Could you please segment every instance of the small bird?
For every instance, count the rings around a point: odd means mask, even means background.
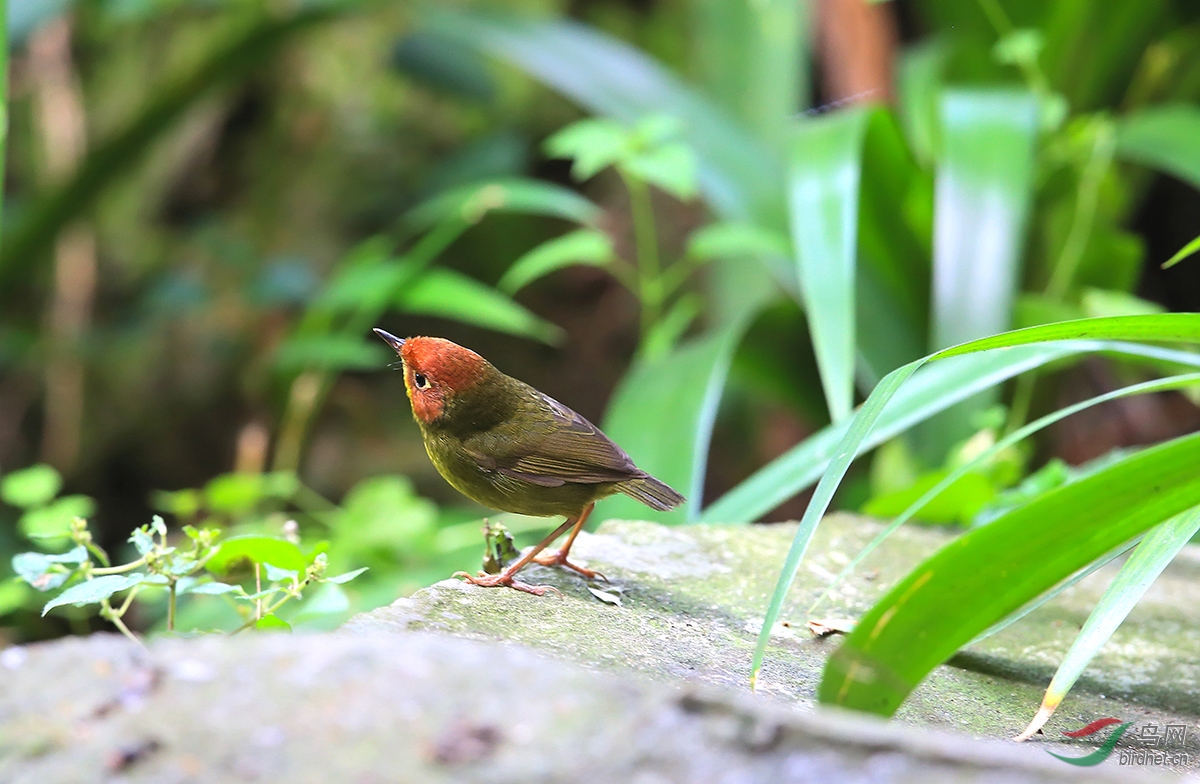
[[[429,457],[442,476],[460,492],[480,504],[501,511],[534,516],[564,516],[568,519],[528,553],[496,574],[455,574],[483,587],[505,586],[540,596],[549,588],[515,581],[515,574],[530,562],[569,568],[591,579],[598,573],[570,562],[567,554],[598,499],[621,492],[657,510],[669,510],[686,501],[681,494],[637,467],[629,456],[586,418],[529,385],[502,373],[477,353],[445,339],[433,337],[399,338],[378,328],[373,331],[397,352],[402,362],[407,393]],[[538,557],[540,553],[569,528],[566,544],[554,555]]]

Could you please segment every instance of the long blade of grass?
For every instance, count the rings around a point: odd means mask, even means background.
[[[1088,563],[1142,532],[1200,503],[1200,475],[1194,469],[1200,459],[1200,432],[1140,451],[1085,478],[1052,491],[951,542],[911,572],[868,612],[828,661],[818,694],[821,702],[890,716],[929,672],[983,630]]]
[[[1132,340],[1191,343],[1200,341],[1200,314],[1163,314],[1159,315],[1098,318],[1056,323],[1007,332],[946,349],[897,369],[884,378],[856,413],[825,471],[803,516],[776,586],[758,638],[752,662],[751,685],[755,683],[770,635],[770,631],[782,610],[782,606],[813,532],[830,503],[839,483],[885,407],[906,379],[927,362],[997,348],[1006,348],[1056,340],[1090,339]]]
[[[862,170],[862,148],[870,114],[866,109],[853,109],[798,123],[791,140],[788,185],[790,223],[797,260],[801,294],[832,422],[841,422],[850,416],[853,404],[855,350],[855,265],[857,250],[859,190]]]
[[[994,456],[1029,436],[1069,416],[1099,404],[1128,396],[1176,389],[1200,383],[1200,373],[1193,373],[1135,384],[1090,398],[1046,415],[1010,433],[969,460],[959,465],[897,516],[851,559],[849,563],[834,577],[809,608],[807,612],[812,613],[847,576],[872,552],[905,523],[916,515],[956,481],[974,469],[984,464]]]
[[[1200,506],[1165,522],[1149,532],[1123,566],[1095,607],[1071,646],[1052,679],[1037,713],[1027,728],[1015,740],[1025,740],[1041,729],[1060,704],[1094,656],[1109,639],[1158,576],[1200,529]]]

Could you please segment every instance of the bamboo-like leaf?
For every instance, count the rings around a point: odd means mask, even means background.
[[[1131,114],[1119,122],[1117,132],[1116,154],[1124,160],[1148,166],[1184,180],[1200,190],[1200,136],[1200,107],[1188,104],[1175,104],[1148,108]]]
[[[832,421],[839,422],[850,416],[853,404],[855,352],[855,264],[857,249],[858,211],[863,141],[870,113],[863,109],[851,109],[797,124],[791,143],[788,190],[792,240],[796,251],[801,293]]]
[[[1031,435],[1069,416],[1099,404],[1128,396],[1177,389],[1200,383],[1200,372],[1139,383],[1090,398],[1046,415],[1010,433],[969,460],[957,466],[898,515],[865,546],[851,560],[830,582],[808,611],[812,612],[842,580],[846,577],[872,552],[898,529],[959,479],[984,464],[993,457]],[[1196,362],[1200,366],[1200,356]]]
[[[908,377],[927,362],[998,348],[1007,348],[1056,340],[1098,339],[1155,341],[1160,342],[1200,342],[1200,314],[1165,314],[1161,315],[1086,319],[1027,328],[985,338],[947,349],[897,369],[883,379],[852,419],[818,485],[802,519],[782,570],[765,617],[752,662],[751,684],[756,680],[772,626],[777,619],[802,557],[821,517],[827,509],[837,487],[853,459],[858,453],[885,407]]]
[[[1034,93],[986,90],[950,90],[941,97],[941,148],[937,164],[934,206],[933,282],[930,322],[930,351],[1008,330],[1019,277],[1026,220],[1033,197],[1034,150],[1038,131],[1038,102]],[[932,462],[938,461],[949,446],[969,434],[974,414],[995,401],[999,391],[989,391],[944,414],[922,429],[921,452]]]
[[[517,259],[504,274],[497,284],[497,289],[511,295],[536,280],[559,269],[578,264],[601,266],[613,261],[614,251],[611,239],[602,231],[591,229],[581,229],[548,241],[534,248]]]
[[[1194,254],[1200,251],[1200,235],[1182,248],[1167,261],[1163,263],[1162,268],[1166,269],[1176,264]]]
[[[708,335],[684,344],[671,353],[637,362],[618,387],[604,421],[604,431],[622,445],[639,466],[685,495],[688,501],[681,507],[667,512],[653,511],[626,496],[613,496],[601,502],[597,509],[598,519],[613,518],[652,519],[666,524],[695,520],[700,507],[710,439],[718,404],[734,351],[746,327],[746,319]]]
[[[1166,521],[1148,533],[1123,566],[1095,607],[1060,664],[1046,692],[1039,710],[1027,728],[1015,739],[1026,740],[1045,724],[1095,655],[1108,640],[1158,576],[1200,529],[1200,506]]]
[[[1083,566],[1131,538],[1200,503],[1200,476],[1194,469],[1200,458],[1199,432],[1143,450],[1078,481],[1056,489],[951,542],[913,570],[863,617],[860,623],[828,661],[819,691],[820,701],[890,716],[927,673],[977,634]]]
[[[405,224],[414,230],[422,230],[452,219],[461,220],[468,224],[475,224],[490,212],[511,212],[555,217],[586,225],[595,224],[603,211],[595,204],[571,190],[551,183],[521,178],[510,178],[488,181],[454,188],[436,196],[410,210],[404,217]]]
[[[433,268],[400,291],[396,303],[398,308],[405,311],[445,317],[511,334],[532,338],[551,344],[561,341],[565,334],[559,327],[538,317],[506,295],[470,277],[446,268]]]

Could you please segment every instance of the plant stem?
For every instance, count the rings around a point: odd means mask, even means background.
[[[1024,425],[1027,419],[1037,378],[1037,371],[1029,371],[1018,378],[1015,385],[1013,396],[1005,429],[1005,435],[1010,434]]]
[[[659,256],[655,222],[649,189],[646,183],[636,177],[618,169],[630,196],[630,206],[634,230],[642,316],[641,321],[641,337],[644,341],[659,318],[662,302]]]
[[[171,580],[168,586],[168,602],[167,625],[167,630],[173,632],[175,629],[176,603],[177,596],[176,581]]]
[[[257,561],[254,565],[256,589],[256,594],[261,593],[261,566]],[[254,621],[256,622],[263,617],[262,608],[262,597],[255,599],[255,616]]]
[[[276,612],[283,604],[292,599],[298,597],[305,587],[307,587],[308,581],[304,580],[296,585],[293,591],[290,591],[276,602],[268,607],[264,615],[270,615]],[[231,636],[239,633],[256,624],[262,618],[256,618],[247,621],[241,626],[229,633]]]
[[[1101,182],[1112,161],[1116,142],[1114,126],[1107,118],[1101,117],[1096,120],[1091,154],[1081,174],[1071,227],[1045,292],[1054,298],[1061,299],[1065,296],[1083,257],[1095,218]]]
[[[128,572],[147,564],[147,556],[143,556],[136,561],[126,564],[113,567],[92,568],[91,575],[110,575]]]

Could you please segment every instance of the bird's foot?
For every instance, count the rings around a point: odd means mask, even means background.
[[[483,587],[507,587],[542,597],[547,591],[551,591],[562,596],[560,592],[552,586],[546,585],[532,585],[515,580],[512,574],[506,574],[502,572],[498,574],[488,574],[482,571],[476,576],[472,576],[466,572],[460,571],[455,573],[452,577],[461,577],[471,584]]]
[[[573,570],[588,579],[594,579],[598,577],[606,582],[609,582],[608,578],[598,571],[592,570],[572,562],[567,559],[567,553],[561,550],[551,555],[541,556],[535,557],[532,561],[540,565],[553,567],[560,566]]]

